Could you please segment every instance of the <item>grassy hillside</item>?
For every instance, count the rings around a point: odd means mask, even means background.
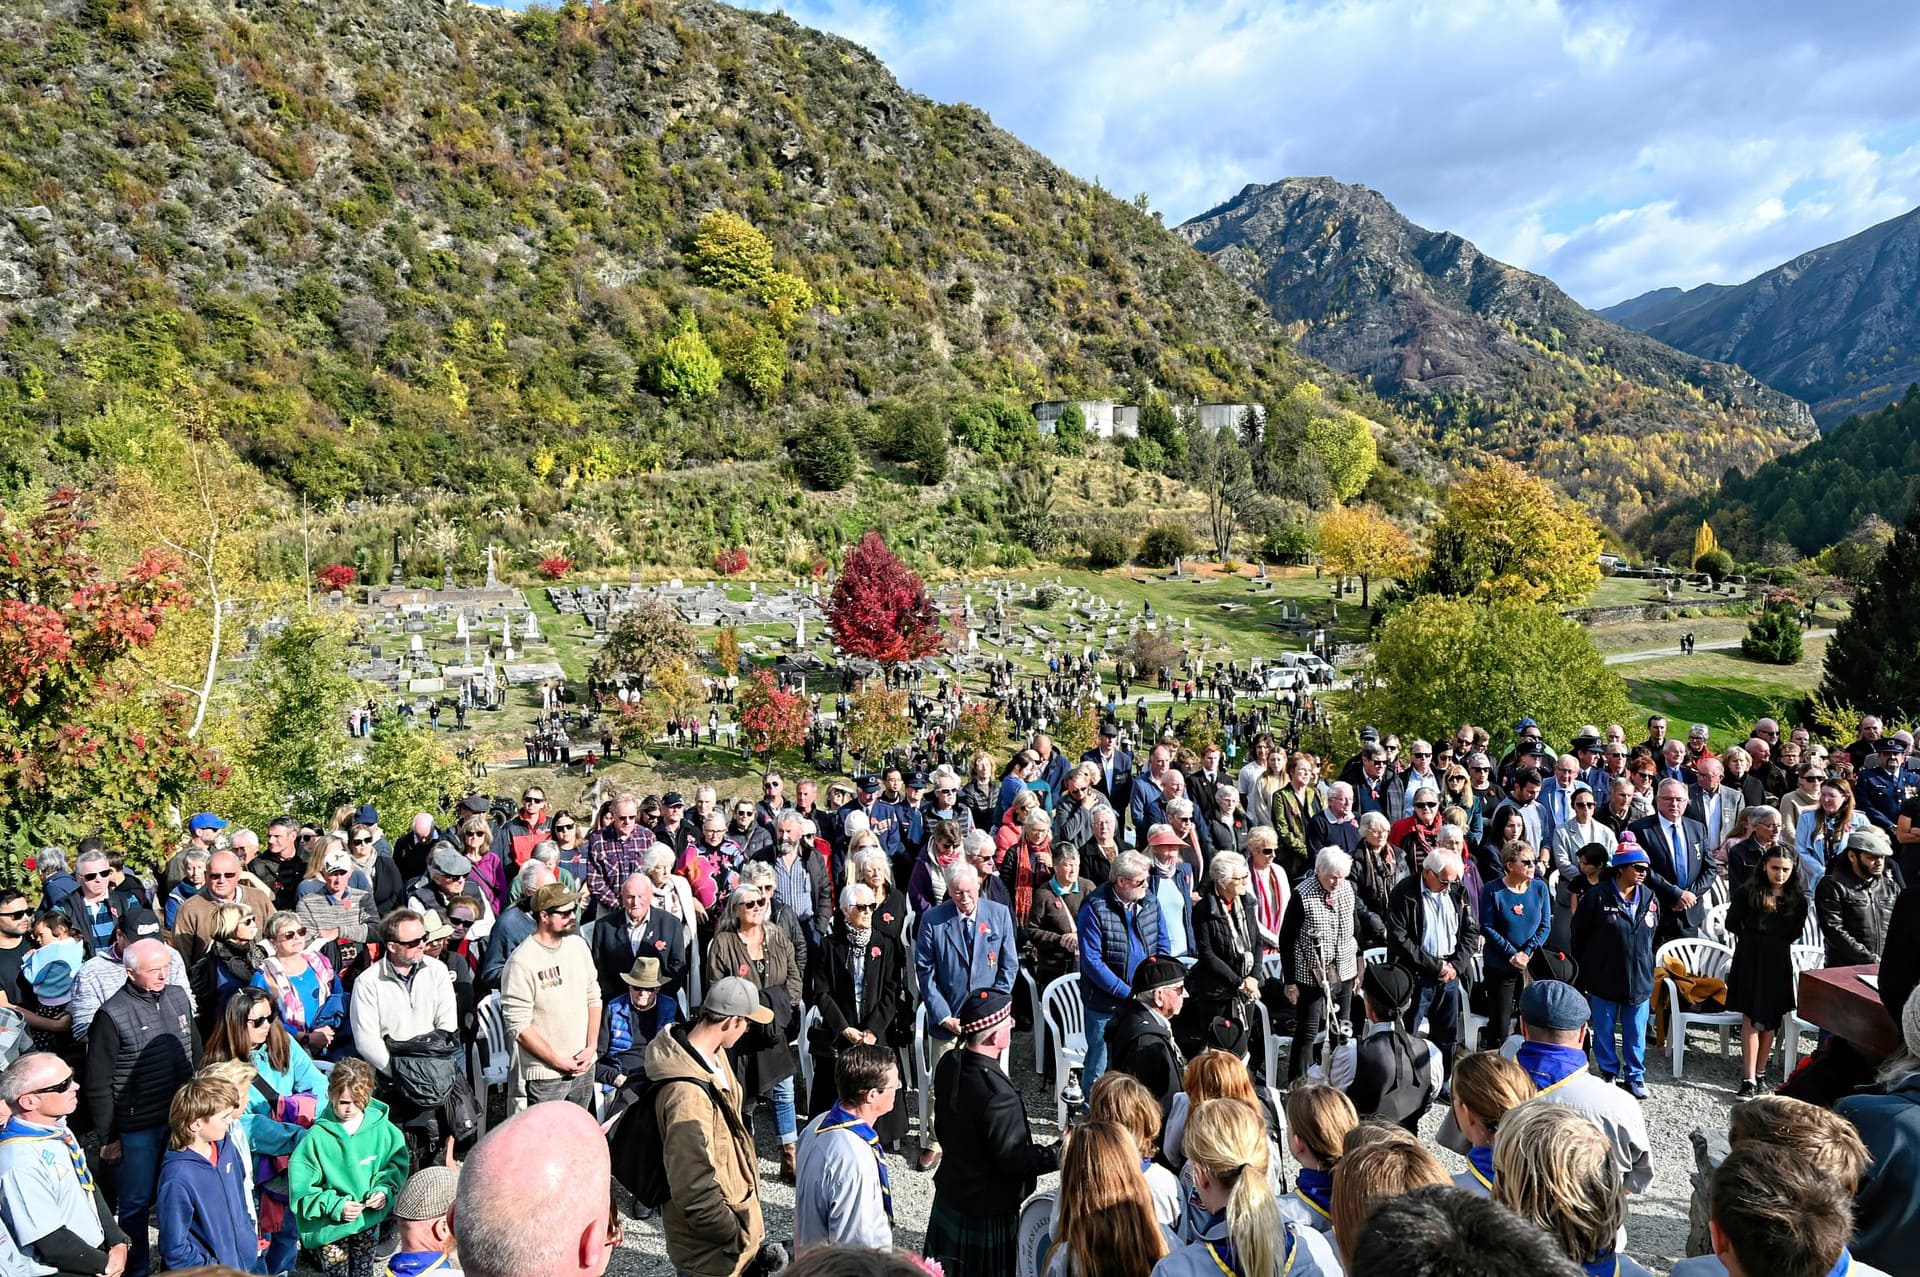
[[[315,505],[456,489],[501,518],[552,526],[576,495],[698,465],[778,461],[786,435],[818,409],[912,395],[989,399],[1020,412],[1035,397],[1160,393],[1170,400],[1276,400],[1309,374],[1342,404],[1391,420],[1355,383],[1300,360],[1254,298],[1142,211],[1060,170],[969,109],[906,94],[864,49],[788,21],[694,0],[628,0],[523,14],[419,0],[234,8],[188,0],[72,0],[0,8],[0,474],[12,486],[79,476],[128,447],[130,418],[190,384],[206,399],[209,422],[243,458]],[[698,239],[716,209],[738,215],[732,238]],[[887,502],[884,483],[858,500]]]

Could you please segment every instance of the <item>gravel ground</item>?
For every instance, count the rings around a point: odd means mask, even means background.
[[[1655,1174],[1648,1192],[1630,1204],[1628,1253],[1659,1274],[1685,1255],[1693,1155],[1688,1133],[1696,1127],[1724,1132],[1738,1079],[1737,1034],[1728,1059],[1719,1057],[1716,1032],[1697,1029],[1690,1037],[1686,1076],[1677,1082],[1670,1075],[1667,1052],[1649,1050],[1649,1093],[1644,1108],[1653,1144]],[[910,1168],[914,1148],[909,1137],[904,1153],[890,1156],[898,1244],[917,1251],[920,1246],[933,1192],[933,1179]],[[763,1191],[762,1204],[769,1240],[790,1241],[794,1191],[778,1182],[778,1155],[771,1133],[771,1106],[762,1102],[757,1123]],[[607,1271],[615,1277],[671,1273],[657,1220],[627,1220],[624,1243]],[[1012,1063],[1038,1140],[1054,1139],[1058,1131],[1050,1086],[1033,1068],[1031,1035],[1019,1033],[1013,1046]],[[1423,1133],[1450,1171],[1465,1170],[1465,1161],[1431,1143],[1442,1114],[1436,1106],[1423,1125]],[[1052,1187],[1058,1177],[1043,1178],[1042,1187]],[[1772,1069],[1777,1082],[1779,1065],[1777,1058]]]

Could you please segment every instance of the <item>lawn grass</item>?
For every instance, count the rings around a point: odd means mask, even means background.
[[[1748,660],[1737,651],[1699,652],[1689,657],[1667,657],[1615,667],[1625,679],[1640,721],[1652,713],[1666,714],[1673,722],[1675,735],[1684,734],[1684,726],[1705,722],[1716,744],[1745,740],[1756,718],[1781,715],[1790,703],[1813,689],[1820,680],[1826,639],[1806,641],[1801,662],[1793,666],[1774,666]]]

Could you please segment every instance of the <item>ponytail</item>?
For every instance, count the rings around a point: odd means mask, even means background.
[[[1283,1223],[1269,1178],[1270,1148],[1266,1123],[1258,1109],[1241,1100],[1222,1098],[1203,1102],[1189,1116],[1183,1142],[1186,1157],[1213,1179],[1229,1187],[1226,1214],[1227,1231],[1245,1277],[1278,1277],[1281,1265]]]

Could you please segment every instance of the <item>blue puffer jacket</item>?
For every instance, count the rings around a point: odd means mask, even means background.
[[[1140,958],[1169,951],[1158,904],[1149,893],[1133,910],[1134,931],[1130,936],[1126,914],[1115,897],[1111,881],[1098,887],[1082,906],[1077,921],[1080,950],[1081,996],[1086,1007],[1112,1013],[1130,996],[1130,981],[1137,958],[1130,960],[1136,947]]]

